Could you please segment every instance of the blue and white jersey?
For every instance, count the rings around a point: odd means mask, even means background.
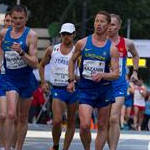
[[[26,41],[27,43],[27,37],[30,30],[30,28],[26,27],[25,27],[24,31],[20,37],[15,39],[12,38],[11,35],[12,28],[9,28],[6,33],[4,39],[2,43],[2,48],[4,52],[4,62],[5,72],[6,78],[13,79],[23,79],[28,77],[32,74],[32,70],[33,70],[25,61],[17,52],[11,49],[11,47],[13,44],[15,42],[20,44],[23,51],[26,51],[24,52],[28,53],[28,47]]]
[[[82,51],[81,58],[80,71],[80,75],[79,88],[97,88],[102,86],[103,85],[107,85],[111,83],[111,81],[101,80],[101,81],[97,83],[92,80],[92,78],[93,74],[98,73],[106,72],[110,72],[110,59],[111,61],[110,55],[111,41],[108,39],[103,47],[96,47],[92,42],[92,35],[91,35],[87,37],[87,41],[85,46]]]

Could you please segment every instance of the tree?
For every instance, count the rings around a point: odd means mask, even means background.
[[[87,9],[86,7],[87,13],[87,18],[85,19],[87,27],[86,29],[86,33],[87,35],[93,32],[93,24],[94,14],[99,10],[105,10],[111,13],[115,13],[120,15],[123,21],[123,25],[121,30],[120,33],[125,36],[126,35],[127,25],[127,19],[130,18],[131,20],[131,38],[138,39],[146,39],[150,38],[150,27],[149,29],[150,24],[149,20],[150,16],[150,1],[148,0],[137,0],[135,1],[129,0],[86,0],[87,4]],[[27,6],[31,13],[29,18],[28,25],[32,27],[39,27],[48,28],[49,25],[54,22],[70,22],[75,23],[75,24],[77,28],[79,38],[81,36],[81,32],[82,24],[82,16],[83,10],[82,12],[83,6],[82,8],[83,2],[85,0],[77,0],[73,2],[75,0],[62,0],[64,1],[56,0],[24,0],[26,1],[21,0],[21,3]],[[16,0],[1,0],[0,2],[2,2],[11,5],[16,4]]]

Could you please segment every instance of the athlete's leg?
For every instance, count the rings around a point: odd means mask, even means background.
[[[121,128],[124,128],[125,119],[126,107],[124,104],[121,109],[121,117],[120,118]]]
[[[136,131],[137,130],[138,122],[138,118],[139,108],[136,106],[134,106],[134,110],[133,123],[134,121],[133,127]]]
[[[120,121],[121,109],[124,103],[124,97],[117,97],[115,103],[112,104],[111,109],[109,123],[108,141],[108,143],[110,150],[116,150],[120,134]]]
[[[126,112],[126,118],[128,124],[131,114],[132,107],[127,107]]]
[[[62,116],[65,109],[66,105],[63,101],[62,103],[59,99],[53,99],[52,103],[53,119],[52,135],[53,137],[53,148],[50,149],[53,150],[58,150],[59,142],[61,134],[61,130]],[[55,147],[57,148],[54,148]]]
[[[6,92],[7,103],[7,107],[6,120],[4,128],[5,138],[5,150],[9,150],[12,142],[12,138],[14,133],[14,124],[16,116],[17,107],[18,97],[18,93],[15,91],[10,91]]]
[[[4,136],[4,125],[6,118],[6,96],[1,96],[0,99],[0,147],[4,147],[4,141],[5,143]]]
[[[105,144],[107,139],[107,132],[109,120],[110,110],[110,105],[108,105],[108,106],[100,108],[98,111],[98,129],[97,136],[95,142],[95,150],[103,150]]]
[[[80,137],[83,144],[85,150],[90,150],[91,136],[90,127],[91,123],[91,119],[93,108],[92,106],[85,104],[80,104],[79,106],[79,110],[80,126]]]
[[[64,143],[63,150],[68,150],[70,144],[72,140],[75,130],[75,122],[76,112],[78,104],[77,102],[72,104],[71,104],[67,106],[67,130],[66,130]]]
[[[150,119],[149,117],[148,125],[148,129],[150,132]]]
[[[11,145],[12,146],[10,147],[15,149],[16,145],[17,137],[17,132],[18,118],[18,111],[19,107],[18,109],[19,105],[18,107],[19,103],[17,103],[17,115],[14,122],[14,131]]]
[[[17,122],[18,120],[17,125],[17,139],[16,146],[16,150],[22,150],[23,145],[27,131],[28,127],[28,117],[29,111],[31,104],[31,100],[33,99],[29,98],[24,99],[20,98],[18,102],[18,117]]]

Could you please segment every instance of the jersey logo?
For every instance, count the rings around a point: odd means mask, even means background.
[[[106,54],[106,52],[103,52],[104,57]]]
[[[85,51],[89,51],[93,49],[91,49],[85,48]]]

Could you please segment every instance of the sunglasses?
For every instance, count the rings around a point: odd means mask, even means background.
[[[72,35],[74,33],[62,32],[61,35],[63,36],[68,35]]]
[[[4,20],[7,22],[11,22],[12,21],[8,19]]]

